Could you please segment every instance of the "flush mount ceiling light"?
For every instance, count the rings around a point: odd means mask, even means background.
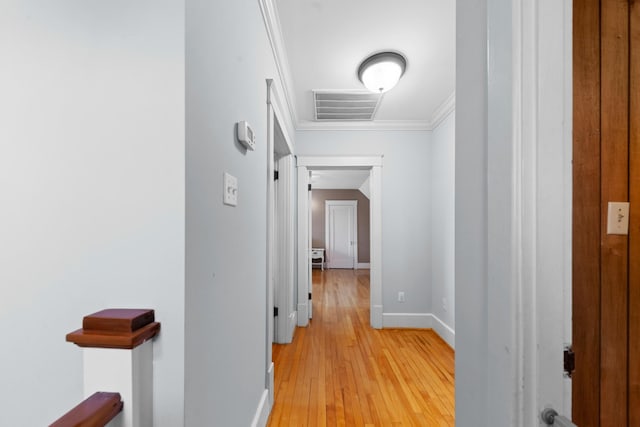
[[[394,52],[379,52],[365,59],[358,68],[358,77],[365,87],[371,91],[377,93],[382,93],[386,92],[395,86],[405,71],[406,67],[406,59],[401,54]]]

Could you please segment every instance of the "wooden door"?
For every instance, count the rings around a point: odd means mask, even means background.
[[[632,0],[574,0],[574,79],[573,230],[573,345],[576,363],[572,387],[573,422],[582,427],[597,426],[640,426],[640,155],[639,139],[640,121],[640,19],[639,4]],[[608,235],[606,226],[608,203],[631,201],[630,235]]]
[[[629,362],[628,366],[629,374],[629,426],[640,426],[640,2],[631,0],[629,8],[630,71],[629,132],[629,186],[630,218],[629,253]]]

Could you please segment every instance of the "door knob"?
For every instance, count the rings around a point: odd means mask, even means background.
[[[550,426],[567,427],[577,427],[572,421],[565,417],[558,414],[553,408],[547,408],[542,411],[541,416],[542,421],[546,423],[546,424]]]

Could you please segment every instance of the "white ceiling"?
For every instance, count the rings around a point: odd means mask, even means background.
[[[360,189],[369,176],[369,170],[313,170],[311,173],[311,183],[313,189]]]
[[[295,108],[294,115],[299,129],[321,127],[328,124],[313,122],[313,90],[364,90],[356,75],[360,63],[371,54],[383,50],[395,50],[404,54],[408,62],[407,71],[397,86],[385,94],[375,118],[373,125],[393,125],[397,128],[430,128],[453,108],[455,83],[455,0],[275,0],[284,49],[279,62],[287,69],[286,90]],[[372,123],[357,122],[359,126]],[[341,123],[341,127],[354,125]]]

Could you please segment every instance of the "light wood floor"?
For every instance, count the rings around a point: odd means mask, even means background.
[[[431,330],[390,329],[376,330],[369,327],[369,270],[313,270],[313,318],[309,327],[297,329],[293,344],[272,346],[275,366],[275,402],[269,421],[270,426],[454,426],[454,351]]]

